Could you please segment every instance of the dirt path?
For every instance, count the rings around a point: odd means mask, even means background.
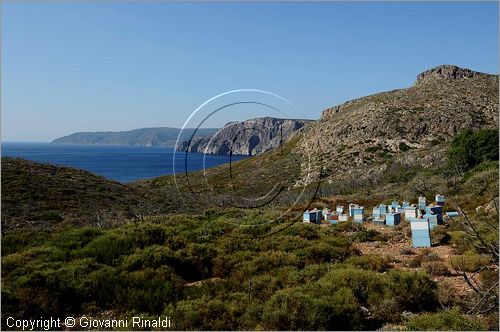
[[[376,255],[387,258],[393,268],[404,270],[424,270],[422,267],[412,268],[410,262],[419,254],[424,254],[436,256],[440,262],[445,263],[448,267],[451,273],[449,276],[433,276],[434,281],[438,282],[441,287],[445,287],[451,290],[456,295],[463,299],[469,295],[472,291],[467,285],[462,277],[454,273],[453,269],[450,264],[450,259],[457,255],[453,252],[453,248],[449,246],[436,246],[429,248],[412,248],[411,239],[401,236],[401,230],[394,230],[394,228],[383,225],[379,225],[371,223],[363,223],[364,228],[375,230],[387,236],[389,240],[386,242],[381,241],[354,243],[355,247],[365,255],[368,254]]]

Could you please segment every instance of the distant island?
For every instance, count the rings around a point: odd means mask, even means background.
[[[175,147],[178,136],[181,131],[181,128],[159,127],[145,128],[124,131],[88,132],[79,132],[58,138],[52,141],[53,144],[76,144],[99,145],[118,145],[141,146],[158,146]],[[196,131],[196,136],[207,136],[216,133],[219,128],[201,128]],[[180,142],[190,139],[195,129],[193,128],[188,128],[183,130],[180,138]]]
[[[313,120],[280,119],[271,117],[262,117],[239,122],[230,122],[221,129],[215,128],[205,128],[199,129],[189,128],[182,131],[177,147],[175,146],[181,129],[166,127],[144,128],[126,131],[88,132],[78,132],[53,140],[53,144],[114,145],[139,146],[162,146],[175,148],[179,151],[183,151],[223,155],[231,153],[241,155],[256,155],[274,148],[287,141],[307,123]],[[196,134],[192,137],[195,130]]]

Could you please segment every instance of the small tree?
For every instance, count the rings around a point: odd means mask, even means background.
[[[449,166],[453,168],[458,167],[460,170],[465,171],[470,169],[484,161],[495,160],[499,160],[499,152],[498,129],[484,129],[474,132],[468,129],[455,136],[453,140],[448,154]]]

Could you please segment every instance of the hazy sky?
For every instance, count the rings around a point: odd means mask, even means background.
[[[387,90],[410,86],[419,72],[441,64],[449,63],[489,73],[498,73],[498,3],[282,3],[186,3],[152,2],[148,3],[87,1],[79,3],[63,2],[2,2],[1,69],[1,116],[2,141],[47,141],[77,131],[125,130],[144,127],[163,126],[180,127],[192,111],[209,98],[229,90],[244,88],[261,89],[275,93],[289,100],[298,107],[290,116],[317,119],[323,109],[351,99]],[[234,118],[224,118],[209,124],[219,126],[244,114],[233,111]]]

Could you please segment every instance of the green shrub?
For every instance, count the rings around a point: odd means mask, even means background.
[[[456,290],[456,286],[446,280],[439,281],[438,290],[438,298],[440,305],[444,308],[448,308],[454,306],[461,306],[464,304],[464,300],[461,296]]]
[[[450,167],[459,169],[465,171],[470,169],[484,161],[498,161],[499,157],[498,136],[498,129],[484,129],[474,132],[470,130],[466,130],[456,136],[451,143],[451,147],[448,153],[448,160]]]
[[[58,248],[69,251],[83,248],[86,245],[95,238],[103,234],[103,231],[99,229],[90,227],[84,227],[80,228],[72,228],[58,234],[54,235],[52,239],[50,240],[50,244]]]
[[[297,271],[293,278],[293,284],[304,284],[309,282],[316,281],[323,277],[329,270],[331,266],[335,266],[336,265],[318,264],[311,264],[306,266],[301,270]]]
[[[377,152],[377,151],[382,149],[382,146],[378,145],[374,146],[372,146],[365,148],[365,152],[374,153],[372,152]]]
[[[155,269],[148,268],[138,271],[129,272],[127,271],[121,272],[118,278],[118,283],[114,289],[117,307],[132,310],[136,310],[140,312],[157,313],[161,312],[165,304],[173,302],[181,298],[182,292],[182,280],[174,274],[170,268],[166,267]]]
[[[476,272],[482,267],[490,263],[490,259],[484,255],[480,255],[472,253],[468,253],[463,255],[453,257],[449,260],[451,264],[454,269],[463,271],[472,272]]]
[[[360,242],[368,242],[375,241],[378,236],[379,238],[380,234],[380,233],[374,230],[369,230],[363,229],[357,232],[356,232],[352,238],[353,241]]]
[[[458,230],[454,231],[450,231],[449,233],[450,237],[449,243],[454,249],[454,250],[460,254],[462,254],[471,248],[471,244],[469,240],[467,239],[466,235],[463,231],[459,231]]]
[[[112,264],[114,259],[127,254],[131,251],[133,244],[132,239],[123,234],[108,232],[94,239],[83,248],[79,253],[82,257],[94,257],[99,262],[107,264]]]
[[[347,288],[341,288],[331,294],[317,295],[305,289],[298,288],[279,291],[273,295],[264,308],[262,319],[265,329],[278,330],[317,330],[321,329],[332,330],[336,329],[345,330],[359,329],[361,326],[358,307],[352,291]]]
[[[343,233],[356,232],[363,230],[364,230],[364,227],[360,224],[349,221],[345,221],[337,223],[333,227],[335,232]]]
[[[320,238],[319,237],[319,231],[317,226],[316,225],[312,225],[305,223],[298,223],[283,231],[283,234],[287,235],[298,236],[301,238],[308,240],[312,240]]]
[[[403,142],[402,141],[399,145],[399,149],[401,152],[405,152],[409,150],[411,148],[408,145]]]
[[[426,311],[431,311],[437,308],[438,302],[437,284],[429,278],[426,274],[418,272],[396,271],[390,271],[389,273],[390,281],[390,288],[394,297],[401,307],[413,312]]]
[[[419,253],[408,262],[408,267],[415,268],[419,267],[425,262],[431,262],[440,261],[440,258],[438,254],[432,252],[427,248],[423,248],[425,249],[421,249]]]
[[[295,251],[296,255],[306,264],[310,264],[331,263],[340,262],[353,254],[353,248],[349,245],[347,240],[341,239],[336,239],[334,243],[323,242],[311,244],[309,247]]]
[[[164,311],[164,316],[170,316],[176,330],[192,330],[194,326],[201,330],[238,330],[237,317],[239,313],[235,301],[223,301],[219,299],[214,299],[203,297],[203,298],[192,300],[184,300],[167,306]]]
[[[457,308],[453,308],[436,313],[430,313],[412,316],[404,323],[407,330],[437,331],[444,331],[448,330],[455,331],[464,331],[485,330],[485,328],[480,321],[470,318],[460,313],[460,312]]]
[[[345,262],[345,263],[361,269],[371,270],[381,272],[387,271],[390,267],[390,263],[388,259],[377,255],[364,255],[362,256],[357,256],[349,257]]]
[[[3,234],[1,239],[2,243],[2,258],[9,254],[19,252],[26,248],[31,248],[47,243],[52,238],[52,233],[47,230],[40,229],[35,232],[31,230],[23,229],[15,229],[7,234]]]
[[[448,234],[447,230],[442,226],[438,226],[440,227],[436,227],[431,230],[431,236],[432,244],[435,245],[443,245],[448,244],[451,238],[450,234]]]
[[[441,262],[425,262],[421,265],[427,273],[434,276],[446,276],[450,274],[450,272],[446,264]]]
[[[421,266],[423,261],[423,257],[419,255],[416,256],[412,258],[412,259],[408,261],[408,267],[413,268],[417,268]]]

